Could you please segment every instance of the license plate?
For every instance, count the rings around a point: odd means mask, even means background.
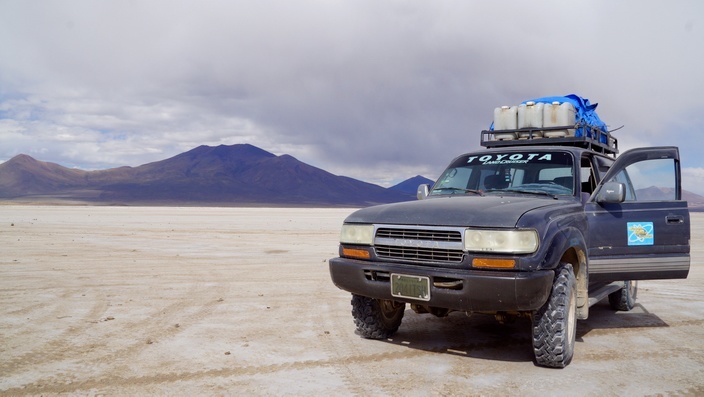
[[[426,301],[430,301],[430,282],[429,277],[397,274],[391,274],[391,292],[392,296]]]

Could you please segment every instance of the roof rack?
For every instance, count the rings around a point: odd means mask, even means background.
[[[618,140],[609,133],[588,125],[577,124],[565,126],[533,128],[528,128],[505,130],[482,130],[481,135],[481,145],[488,148],[527,145],[548,145],[571,146],[579,147],[609,155],[614,155],[618,153]]]

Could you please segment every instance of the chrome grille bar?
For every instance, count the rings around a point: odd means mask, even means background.
[[[431,262],[454,263],[462,262],[464,257],[462,228],[450,228],[434,229],[419,227],[389,226],[385,225],[377,228],[374,241],[374,246],[377,257],[416,262]]]

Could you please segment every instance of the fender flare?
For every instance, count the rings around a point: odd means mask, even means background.
[[[546,237],[545,244],[549,245],[544,259],[540,267],[546,269],[555,269],[561,261],[572,263],[577,283],[577,319],[588,319],[589,305],[588,288],[589,284],[588,269],[588,251],[583,233],[576,227],[570,226],[558,229],[556,228],[549,228],[549,233]]]

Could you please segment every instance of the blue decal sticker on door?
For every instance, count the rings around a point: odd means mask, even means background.
[[[627,222],[628,242],[628,246],[641,245],[654,245],[654,228],[652,222]]]

